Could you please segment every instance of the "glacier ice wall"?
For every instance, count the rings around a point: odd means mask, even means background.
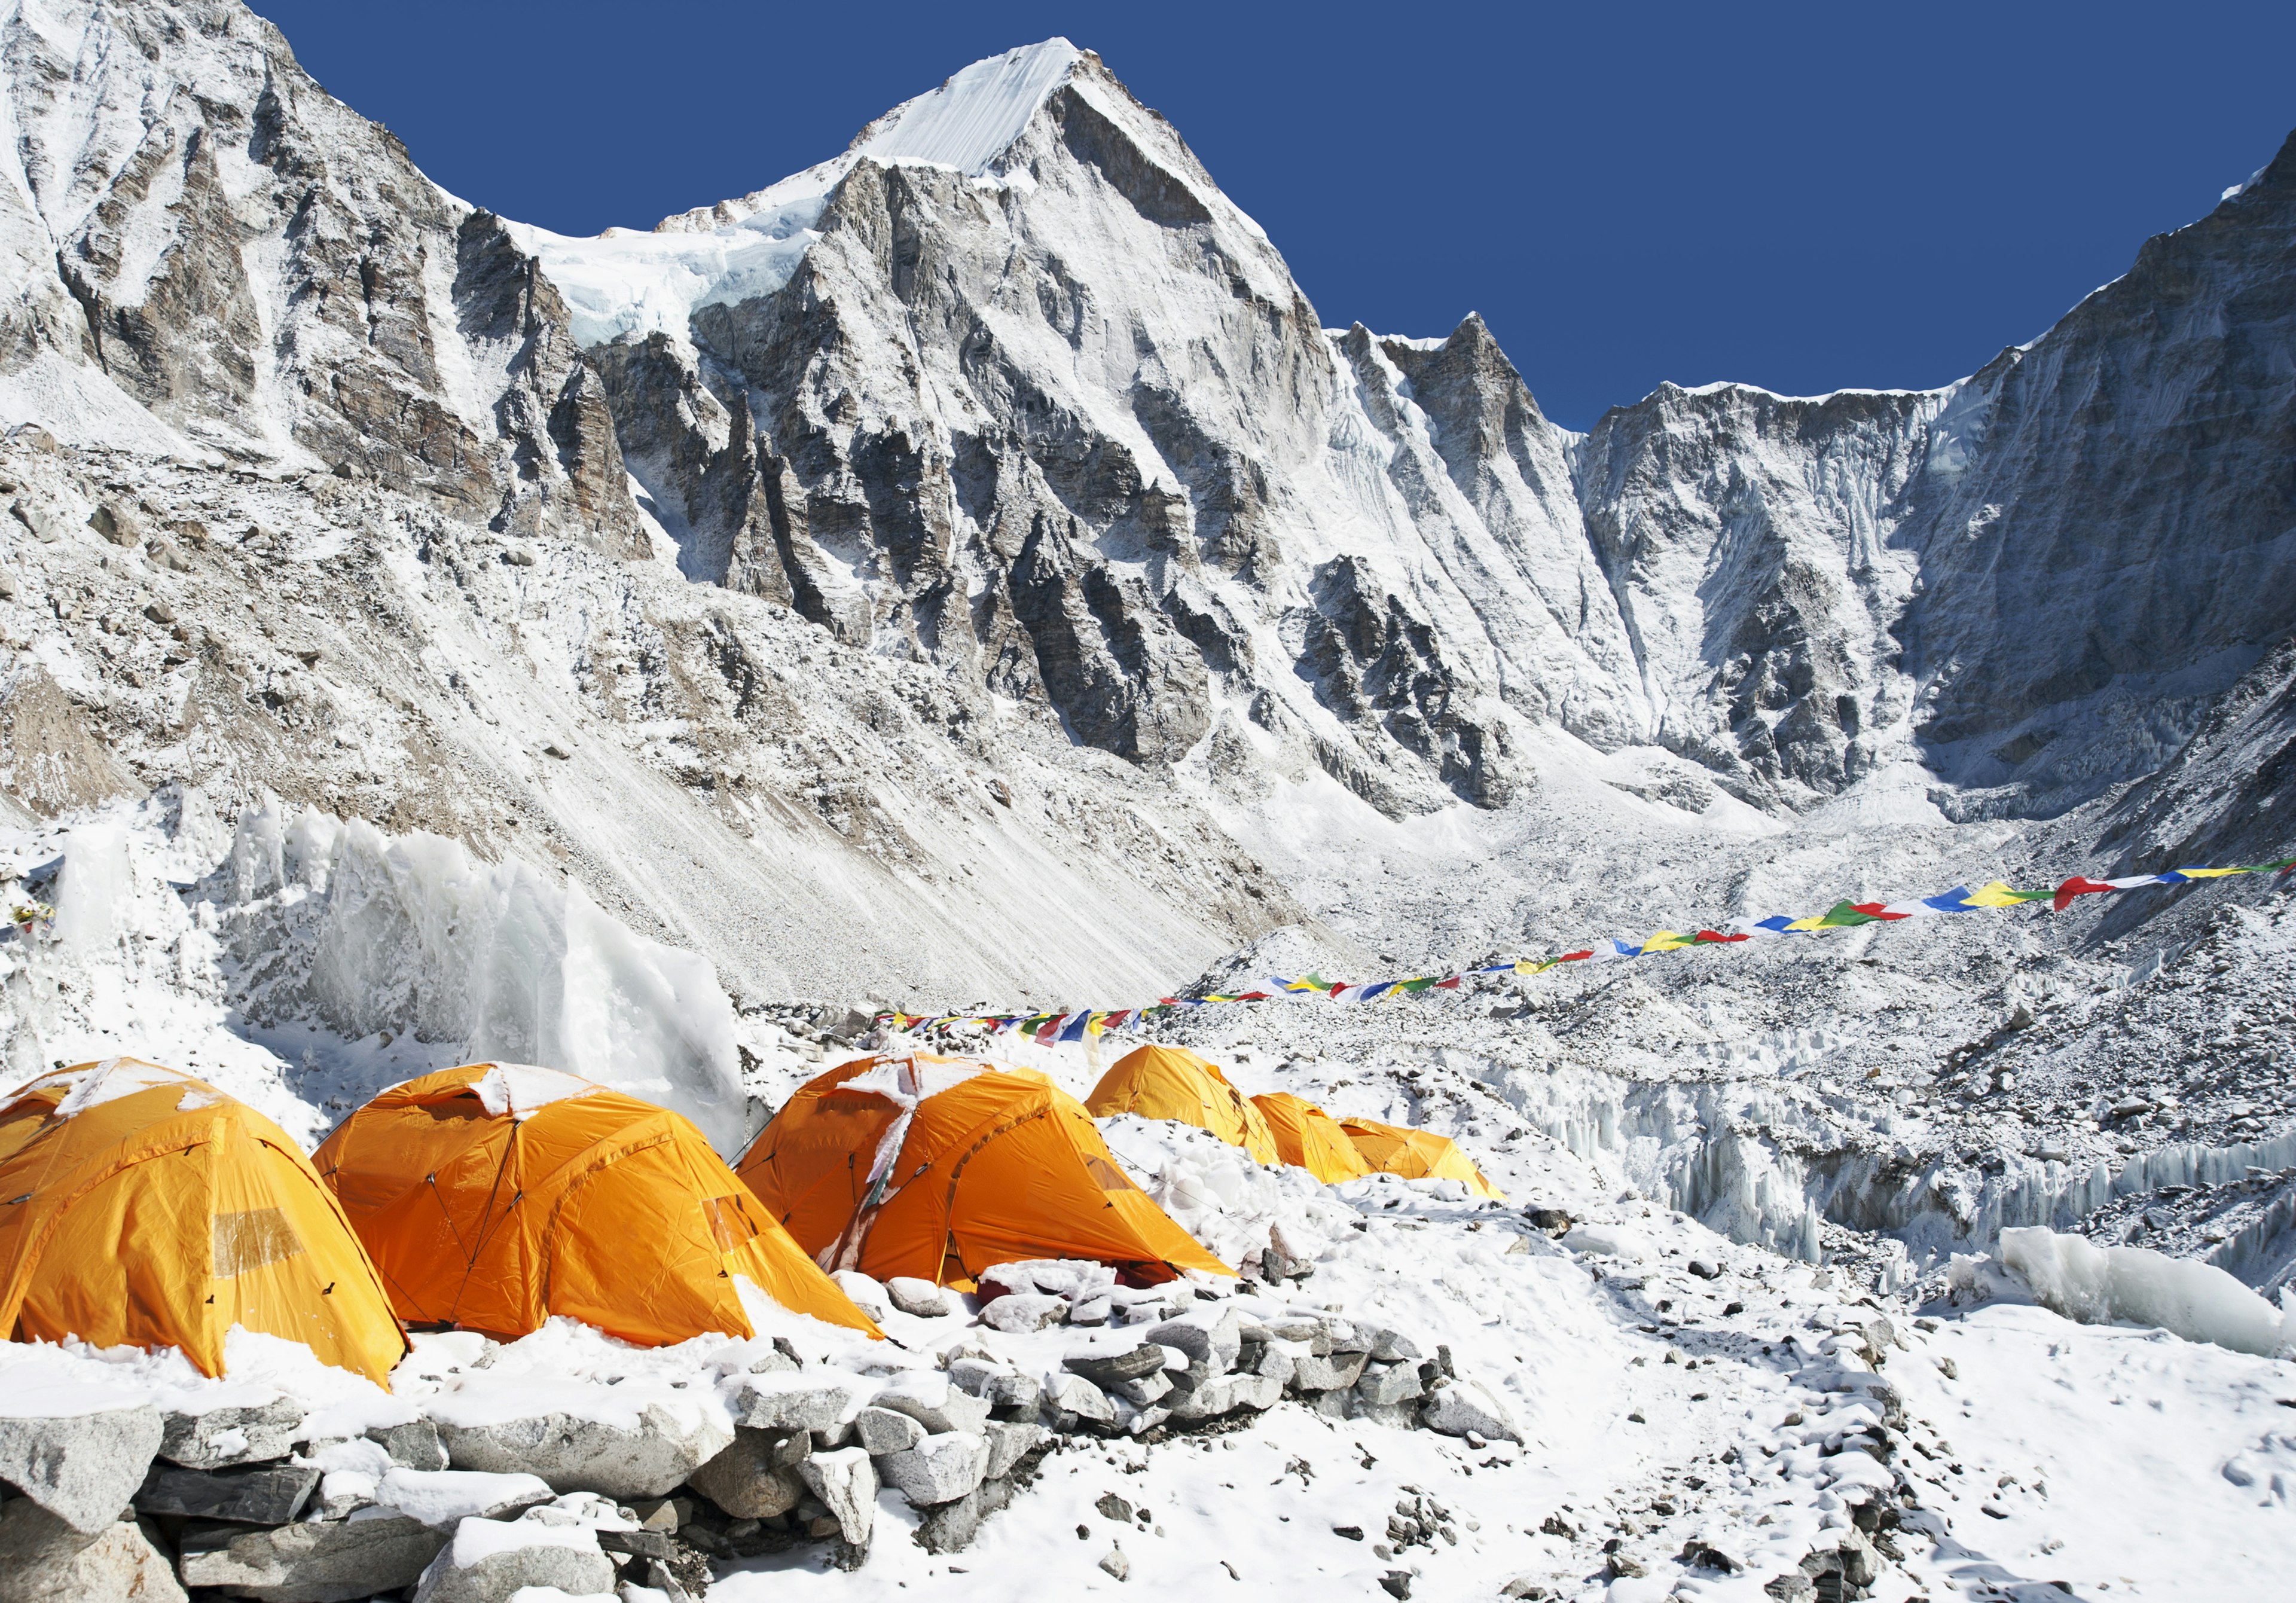
[[[273,806],[245,814],[216,883],[248,1008],[267,1017],[308,1010],[346,1039],[402,1032],[425,1042],[460,1042],[464,1059],[531,1062],[565,1070],[673,1108],[692,1119],[721,1150],[732,1150],[744,1133],[734,1009],[708,960],[637,936],[599,908],[576,882],[516,859],[488,863],[447,838],[422,832],[395,838],[364,822]]]

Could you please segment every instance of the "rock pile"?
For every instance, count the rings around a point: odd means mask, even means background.
[[[613,1391],[615,1378],[512,1384],[472,1372],[435,1395],[402,1394],[393,1421],[343,1437],[340,1410],[310,1413],[294,1395],[231,1384],[206,1402],[0,1420],[0,1600],[77,1596],[168,1599],[201,1595],[324,1603],[398,1595],[420,1603],[503,1603],[524,1586],[674,1603],[705,1592],[711,1563],[818,1542],[845,1568],[865,1562],[882,1510],[908,1509],[912,1539],[934,1553],[963,1550],[1063,1437],[1157,1437],[1259,1412],[1288,1397],[1325,1414],[1488,1440],[1517,1435],[1504,1411],[1439,1349],[1428,1358],[1402,1333],[1348,1320],[1337,1309],[1186,1282],[1128,1288],[1098,1264],[1037,1260],[988,1270],[975,1296],[845,1274],[857,1297],[898,1312],[904,1345],[809,1362],[786,1340],[730,1343],[649,1399]]]

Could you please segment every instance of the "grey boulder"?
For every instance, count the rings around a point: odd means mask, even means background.
[[[737,1428],[734,1442],[691,1474],[687,1484],[735,1518],[765,1519],[784,1514],[797,1504],[805,1489],[797,1468],[811,1452],[811,1434],[801,1430],[768,1431],[745,1427]]]
[[[1398,1362],[1390,1364],[1369,1366],[1355,1383],[1357,1395],[1365,1404],[1397,1404],[1419,1397],[1423,1388],[1416,1365],[1411,1362]]]
[[[872,1406],[862,1410],[855,1422],[862,1446],[873,1456],[904,1452],[914,1447],[928,1433],[924,1426],[909,1415],[891,1409]]]
[[[286,1525],[298,1517],[322,1480],[322,1471],[316,1467],[278,1464],[209,1471],[162,1465],[156,1466],[134,1499],[138,1513],[266,1525]]]
[[[554,1412],[472,1427],[441,1420],[440,1434],[455,1468],[503,1474],[524,1472],[540,1476],[557,1493],[590,1492],[619,1501],[664,1495],[732,1443],[732,1434],[707,1417],[686,1420],[658,1404],[649,1403],[635,1430]]]
[[[1146,1335],[1149,1341],[1177,1349],[1189,1358],[1192,1367],[1201,1366],[1210,1373],[1223,1373],[1234,1368],[1241,1351],[1244,1316],[1234,1308],[1193,1310],[1151,1329]]]
[[[946,1372],[917,1370],[898,1376],[881,1389],[872,1402],[874,1406],[906,1414],[935,1434],[960,1431],[977,1432],[991,1412],[988,1402],[961,1388]]]
[[[368,1430],[366,1439],[383,1446],[394,1464],[417,1471],[443,1471],[449,1467],[449,1457],[435,1422],[424,1418],[414,1421]]]
[[[1065,1298],[1047,1294],[1030,1292],[1014,1292],[990,1302],[980,1313],[980,1321],[1005,1333],[1034,1332],[1067,1321],[1070,1304]]]
[[[82,1535],[93,1536],[111,1530],[143,1481],[163,1436],[162,1419],[156,1408],[142,1406],[75,1415],[0,1418],[0,1481]]]
[[[1295,1358],[1292,1386],[1302,1393],[1316,1393],[1339,1390],[1353,1386],[1365,1369],[1368,1354],[1360,1351],[1334,1351],[1325,1356],[1311,1355]]]
[[[1150,1342],[1121,1354],[1103,1354],[1087,1353],[1072,1354],[1063,1359],[1063,1368],[1098,1386],[1105,1388],[1160,1373],[1165,1369],[1166,1355],[1160,1345]]]
[[[984,1479],[990,1453],[985,1437],[965,1431],[928,1435],[908,1451],[889,1454],[875,1460],[876,1470],[882,1482],[899,1491],[914,1507],[927,1508],[952,1501],[972,1491]]]
[[[743,1383],[733,1404],[736,1423],[758,1429],[824,1431],[836,1427],[851,1404],[854,1394],[849,1387],[805,1378],[800,1373],[773,1372],[753,1375]]]
[[[340,1521],[307,1522],[271,1528],[203,1524],[186,1525],[179,1540],[179,1574],[186,1586],[211,1588],[262,1603],[348,1603],[414,1584],[445,1545],[446,1535],[406,1515],[369,1508]]]
[[[914,1277],[894,1277],[885,1281],[885,1291],[893,1306],[902,1312],[917,1317],[936,1318],[946,1316],[951,1310],[946,1291],[931,1281]]]
[[[1062,1434],[1072,1434],[1081,1428],[1111,1429],[1116,1422],[1116,1403],[1092,1382],[1078,1375],[1047,1376],[1047,1387],[1039,1410],[1052,1427]]]
[[[1427,1400],[1421,1411],[1422,1421],[1431,1429],[1452,1436],[1464,1436],[1472,1433],[1488,1440],[1522,1441],[1519,1431],[1503,1406],[1474,1380],[1458,1380],[1440,1387]]]
[[[1043,1393],[1040,1381],[1009,1366],[982,1359],[967,1357],[951,1362],[948,1372],[953,1382],[961,1389],[982,1399],[993,1409],[1033,1412]]]
[[[963,1550],[975,1539],[985,1518],[1009,1505],[1013,1493],[1009,1482],[991,1477],[960,1499],[932,1508],[920,1523],[913,1540],[928,1552],[944,1554]]]
[[[988,1448],[985,1476],[988,1480],[1000,1480],[1008,1475],[1018,1461],[1039,1444],[1045,1434],[1042,1427],[1033,1422],[992,1420],[983,1427],[983,1434]]]
[[[306,1416],[302,1403],[283,1393],[257,1404],[219,1404],[201,1410],[173,1411],[167,1414],[158,1455],[188,1468],[209,1469],[285,1459],[292,1451]]]
[[[595,1533],[584,1526],[553,1526],[529,1520],[498,1522],[465,1519],[421,1576],[413,1603],[505,1603],[525,1588],[554,1588],[574,1598],[611,1593],[617,1577],[613,1563],[599,1547]]]
[[[0,1603],[69,1603],[80,1599],[107,1603],[184,1603],[186,1596],[169,1563],[147,1530],[134,1521],[119,1521],[76,1549],[29,1562],[0,1556]]]
[[[843,1541],[852,1548],[865,1549],[872,1533],[879,1480],[871,1455],[857,1446],[812,1454],[798,1468],[807,1486],[836,1520]]]

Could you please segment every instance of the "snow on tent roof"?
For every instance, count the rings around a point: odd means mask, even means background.
[[[1065,38],[1057,37],[971,64],[934,90],[893,110],[856,143],[856,152],[882,162],[908,160],[951,166],[969,175],[979,175],[1017,138],[1048,94],[1062,80],[1081,53]]]
[[[558,1070],[531,1065],[496,1062],[472,1087],[488,1114],[499,1116],[507,1111],[521,1122],[551,1103],[599,1092],[604,1089],[594,1082]]]

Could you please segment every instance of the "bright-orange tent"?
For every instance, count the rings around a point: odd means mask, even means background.
[[[132,1058],[79,1064],[37,1078],[0,1100],[0,1326],[15,1340],[79,1338],[96,1345],[176,1346],[206,1375],[223,1373],[225,1336],[234,1326],[303,1343],[321,1360],[383,1384],[407,1345],[378,1276],[337,1204],[298,1145],[268,1118],[193,1076]]]
[[[1039,1073],[922,1053],[900,1058],[857,1059],[815,1078],[794,1094],[743,1156],[737,1171],[799,1243],[832,1269],[857,1269],[880,1279],[907,1275],[966,1288],[995,1264],[1044,1257],[1092,1259],[1114,1266],[1129,1284],[1169,1280],[1184,1269],[1233,1275],[1124,1175],[1084,1108]]]
[[[1364,1119],[1346,1119],[1341,1126],[1372,1170],[1409,1179],[1431,1178],[1457,1180],[1466,1185],[1471,1194],[1493,1200],[1505,1200],[1453,1141],[1429,1131],[1388,1125]]]
[[[1319,1107],[1291,1093],[1278,1092],[1256,1096],[1250,1100],[1267,1125],[1283,1163],[1306,1168],[1324,1183],[1333,1184],[1365,1176],[1374,1172],[1339,1123]]]
[[[433,1073],[386,1090],[343,1121],[314,1157],[381,1272],[393,1305],[410,1326],[461,1328],[510,1340],[536,1329],[551,1315],[568,1315],[636,1345],[668,1345],[705,1332],[756,1335],[734,1280],[742,1275],[784,1307],[876,1336],[875,1325],[797,1247],[688,1120],[671,1110],[570,1075],[530,1066],[480,1063]]]
[[[1283,1162],[1276,1141],[1259,1109],[1232,1086],[1215,1065],[1191,1051],[1161,1045],[1144,1045],[1120,1058],[1104,1075],[1086,1100],[1085,1107],[1096,1118],[1128,1113],[1149,1118],[1185,1122],[1201,1126],[1246,1151],[1256,1162],[1273,1165]]]

